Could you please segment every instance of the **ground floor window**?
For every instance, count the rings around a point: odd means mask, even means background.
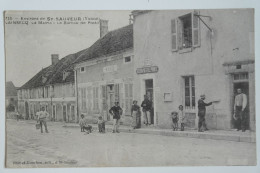
[[[185,76],[184,78],[183,76],[184,84],[184,100],[185,108],[190,109],[195,109],[195,81],[194,76]]]

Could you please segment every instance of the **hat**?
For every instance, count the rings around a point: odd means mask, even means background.
[[[205,98],[205,94],[201,94],[200,96],[201,98]]]

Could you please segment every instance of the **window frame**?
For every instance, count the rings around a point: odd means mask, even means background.
[[[80,73],[85,73],[86,72],[86,68],[85,70],[86,67],[80,67],[79,69]],[[83,68],[84,70],[81,69]]]
[[[132,63],[132,56],[126,56],[123,58],[124,64],[126,64]],[[126,58],[128,58],[129,57],[130,59],[131,60],[126,62]]]
[[[185,109],[190,110],[195,110],[196,108],[196,92],[195,77],[194,75],[190,75],[188,76],[184,76],[182,77],[183,83],[183,104]],[[189,106],[186,106],[186,97],[188,97],[189,97]],[[185,80],[188,79],[189,83],[188,82],[188,87],[186,87],[186,85]],[[189,90],[189,92],[188,96],[186,94],[186,88],[190,89]],[[194,87],[194,91],[193,93],[193,89]],[[194,103],[193,101],[194,98]],[[194,92],[194,96],[193,94]]]
[[[170,26],[171,34],[171,39],[170,37],[171,43],[171,51],[173,52],[177,52],[181,53],[190,52],[195,48],[200,46],[201,45],[200,22],[198,17],[194,15],[198,14],[197,15],[199,14],[199,11],[195,10],[195,11],[179,16],[173,19],[171,19],[171,28]],[[183,40],[181,24],[181,18],[183,18],[190,14],[191,18],[191,46],[186,48],[183,48]],[[195,39],[195,33],[196,35],[196,42]],[[175,48],[174,46],[175,44]]]

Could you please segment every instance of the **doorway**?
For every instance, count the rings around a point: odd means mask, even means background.
[[[242,91],[242,93],[244,93],[247,97],[247,105],[244,111],[245,111],[246,117],[247,117],[246,122],[246,130],[249,130],[250,128],[249,121],[250,123],[250,118],[249,105],[250,107],[249,102],[249,82],[235,82],[233,85],[233,100],[232,105],[234,105],[235,96],[237,95],[237,90],[239,87]],[[235,125],[235,121],[233,117],[233,116],[232,117],[232,127],[235,128],[236,128]],[[234,113],[234,112],[231,114],[233,115]]]
[[[111,116],[109,113],[109,109],[114,106],[115,98],[115,93],[114,84],[110,84],[112,85],[107,85],[107,119],[108,121],[112,119],[113,118],[109,116]]]
[[[148,97],[148,99],[152,102],[151,117],[151,124],[154,124],[154,97],[153,92],[154,94],[153,89],[153,79],[149,79],[145,80],[145,93]]]
[[[66,122],[67,111],[66,107],[68,106],[64,105],[63,106],[63,121]]]
[[[28,120],[29,118],[29,106],[27,100],[25,103],[25,119]]]

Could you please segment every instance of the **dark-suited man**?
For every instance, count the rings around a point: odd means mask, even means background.
[[[212,102],[206,103],[204,102],[205,98],[206,98],[204,94],[203,94],[199,97],[201,97],[198,101],[198,115],[199,119],[198,126],[198,130],[199,132],[203,132],[205,128],[206,129],[207,129],[205,120],[206,110],[206,106],[208,106],[212,104]],[[203,127],[204,129],[201,128]]]

